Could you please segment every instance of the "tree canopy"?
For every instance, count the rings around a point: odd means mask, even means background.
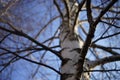
[[[76,27],[72,27],[78,30],[77,36],[81,39],[80,48],[81,48],[80,53],[85,58],[83,62],[83,73],[87,73],[90,75],[89,80],[119,80],[120,70],[120,33],[120,0],[0,0],[0,80],[60,80],[61,74],[61,65],[63,57],[60,53],[65,49],[62,49],[59,36],[63,27],[60,25],[66,24],[64,19],[68,18],[70,26],[71,25]],[[69,27],[66,29],[63,30],[67,30]]]

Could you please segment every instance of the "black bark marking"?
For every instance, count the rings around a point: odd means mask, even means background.
[[[72,51],[70,52],[74,51],[78,52],[80,55],[81,49],[79,48],[75,48],[69,51]]]
[[[70,60],[72,60],[68,58],[64,58],[62,62],[62,66],[63,66]]]
[[[66,80],[68,78],[73,76],[73,74],[67,74],[65,73],[61,75],[61,80]]]
[[[79,41],[79,36],[75,33],[70,33],[69,36],[69,40],[72,41]]]

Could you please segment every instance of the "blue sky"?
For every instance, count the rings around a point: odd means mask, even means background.
[[[57,10],[53,4],[52,0],[20,0],[19,2],[12,6],[10,10],[9,11],[9,15],[7,15],[7,19],[13,23],[19,30],[21,30],[30,36],[34,38],[40,32],[42,28],[46,27],[45,26],[51,19],[56,17],[57,16],[59,16],[59,14]],[[39,66],[39,68],[36,75],[35,75],[34,79],[32,79],[32,77],[31,75],[35,74],[36,68],[37,70],[38,65],[31,63],[22,59],[18,60],[13,63],[0,74],[0,80],[52,80],[59,80],[59,75],[56,73],[54,71],[42,66]],[[52,53],[48,51],[36,51],[26,58],[28,58],[39,62],[40,61],[59,70],[59,68],[61,61]],[[36,44],[31,42],[30,40],[23,38],[25,37],[20,37],[13,35],[11,35],[5,40],[3,44],[0,45],[0,46],[7,47],[11,48],[13,50],[20,49],[18,48],[23,49],[30,46],[36,46]],[[56,36],[58,36],[59,32],[57,30],[61,23],[61,19],[57,17],[56,19],[52,20],[54,21],[48,25],[47,26],[37,37],[36,40],[42,43],[43,42],[48,39],[52,37],[55,33],[57,31]],[[98,39],[106,29],[106,28],[110,26],[99,24],[96,30],[94,40]],[[106,39],[105,39],[98,41],[97,44],[108,46],[112,43],[115,44],[111,46],[116,46],[119,42],[120,41],[110,41]],[[47,46],[49,45],[49,47],[59,45],[59,41],[57,37],[53,42],[49,41],[43,44]],[[96,51],[98,51],[98,55],[101,57],[108,55],[109,54],[105,52],[100,50],[101,49],[96,49]],[[84,11],[80,13],[80,20],[82,20],[87,19],[85,10]],[[79,27],[79,33],[85,41],[86,36]],[[89,26],[86,22],[81,25],[85,28],[86,32],[88,32]],[[89,50],[88,53],[87,57],[91,59],[92,60],[96,59],[95,56],[91,56],[91,52]],[[108,34],[103,35],[105,36],[113,33],[112,29],[110,29]],[[19,55],[23,56],[31,52],[24,52]],[[96,2],[93,0],[96,5],[99,5],[99,0],[96,0]],[[98,15],[95,11],[93,14],[94,17]],[[52,50],[56,50],[58,51],[61,49],[59,48],[55,48]],[[11,59],[6,59],[8,60],[3,60],[3,62],[5,62],[9,61]],[[61,3],[61,0],[58,0],[59,3]],[[37,46],[37,48],[42,48],[39,46]],[[7,58],[9,55],[3,57]],[[62,4],[58,4],[62,6],[64,5]],[[44,55],[44,56],[42,59],[41,57]],[[4,52],[2,51],[0,50],[0,52]],[[99,52],[100,53],[102,54],[99,55]],[[1,60],[0,62],[2,63],[2,61]],[[117,38],[113,39],[115,40]],[[113,62],[112,66],[114,64]],[[16,42],[13,41],[15,40]],[[0,68],[1,70],[1,66]]]

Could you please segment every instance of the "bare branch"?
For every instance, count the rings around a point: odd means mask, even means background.
[[[10,35],[12,34],[10,33],[8,34],[5,36],[3,36],[5,37],[1,39],[3,40],[0,40],[0,45],[2,42],[3,41]]]
[[[86,4],[87,12],[87,16],[89,24],[93,25],[92,24],[94,23],[91,11],[91,0],[87,0]]]
[[[55,69],[54,68],[42,63],[34,61],[24,57],[17,54],[7,49],[3,48],[2,49],[20,58],[30,62],[33,63],[46,67],[52,70],[61,75],[61,73]]]
[[[105,13],[115,4],[118,0],[113,0],[106,6],[107,7],[103,9],[98,17],[95,22],[94,25],[97,25],[100,21],[100,20]]]
[[[77,11],[75,18],[73,27],[74,26],[75,28],[75,24],[76,25],[78,21],[77,22],[79,14],[79,13],[81,10],[86,0],[85,0],[81,1],[81,2],[78,7],[79,7],[78,9],[78,13]]]
[[[120,71],[120,69],[111,69],[107,70],[93,70],[83,71],[86,72],[105,72],[116,71]]]
[[[56,7],[59,12],[61,17],[63,18],[63,14],[62,11],[61,11],[59,6],[56,0],[54,0],[54,3]]]
[[[116,32],[116,33],[106,36],[102,37],[99,38],[92,42],[94,43],[100,40],[112,37],[116,36],[120,34],[120,32]]]
[[[14,31],[6,29],[7,28],[0,27],[0,29],[5,31],[8,32],[9,32],[16,35],[21,36],[22,36],[33,42],[47,50],[53,53],[57,56],[62,60],[62,58],[60,54],[58,54],[60,53],[56,51],[51,49],[48,47],[42,44],[31,37],[23,32],[19,31]]]
[[[2,12],[1,14],[0,12],[0,16],[3,16],[8,10],[8,8],[9,10],[11,6],[15,4],[18,0],[10,0],[10,1],[5,7]]]
[[[63,1],[63,2],[65,6],[66,12],[68,14],[64,15],[67,16],[68,20],[70,19],[70,15],[69,10],[70,12],[69,8],[68,3],[69,5],[68,1],[64,0]]]
[[[94,37],[94,34],[96,26],[100,20],[103,15],[107,12],[112,5],[115,5],[113,4],[119,0],[112,0],[102,12],[101,10],[101,12],[97,19],[94,23],[95,24],[91,24],[90,27],[88,34],[83,47],[81,51],[81,54],[83,55],[81,55],[84,59],[87,53],[89,45],[90,46],[92,38]]]
[[[49,21],[48,22],[46,25],[44,25],[42,29],[36,34],[35,39],[47,28],[47,26],[55,20],[59,18],[61,16],[57,16],[53,18]]]
[[[106,22],[101,20],[101,22],[114,27],[116,28],[120,28],[120,26],[118,26],[114,24]]]
[[[16,57],[13,58],[6,64],[5,65],[0,71],[0,73],[9,66]]]
[[[113,55],[115,56],[111,56],[100,59],[93,61],[88,61],[88,64],[90,68],[94,68],[94,67],[108,63],[116,61],[120,61],[120,55]]]
[[[96,48],[98,48],[110,53],[110,54],[114,55],[118,55],[120,54],[116,52],[109,48],[99,45],[95,44],[91,44],[91,47]]]

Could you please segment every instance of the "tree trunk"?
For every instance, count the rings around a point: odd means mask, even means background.
[[[84,63],[84,59],[82,59],[80,52],[83,45],[83,44],[78,35],[77,34],[77,30],[72,32],[70,28],[68,26],[70,25],[65,21],[64,21],[61,27],[60,32],[59,39],[60,37],[60,45],[62,49],[61,51],[61,55],[63,58],[61,66],[61,71],[62,75],[61,76],[61,80],[80,80],[81,75],[83,71],[83,68],[80,66],[84,66],[80,63]],[[81,80],[89,80],[89,77],[88,77],[84,75],[83,74]]]
[[[85,0],[83,0],[79,6],[75,4],[72,4],[74,3],[68,0],[68,2],[66,1],[68,7],[68,11],[66,13],[64,17],[63,15],[63,22],[60,29],[60,36],[59,34],[60,41],[60,45],[62,50],[61,51],[61,55],[63,59],[62,61],[61,68],[61,80],[88,80],[86,75],[86,77],[84,77],[84,74],[81,79],[81,74],[83,73],[83,69],[84,59],[80,53],[81,51],[81,49],[83,45],[83,43],[78,35],[77,29],[78,27],[76,26],[77,22],[77,17],[79,13],[77,13],[79,9],[80,11],[80,7],[82,7],[85,2]],[[72,6],[72,10],[71,8]]]
[[[65,23],[63,26],[62,24],[60,35],[60,44],[62,49],[61,54],[61,55],[63,58],[62,64],[61,67],[61,74],[62,72],[61,80],[79,80],[78,74],[79,76],[79,70],[81,70],[83,69],[80,69],[79,65],[77,64],[79,64],[80,54],[79,55],[80,51],[80,44],[79,46],[80,42],[78,36],[77,37],[76,33],[72,33],[68,27],[67,25],[66,27]]]
[[[82,75],[82,78],[81,75],[82,73],[80,72],[83,72],[83,67],[82,69],[81,65],[82,67],[81,62],[85,62],[84,61],[81,56],[80,52],[83,44],[78,35],[77,36],[77,32],[75,31],[72,33],[69,28],[68,25],[68,24],[63,23],[62,27],[61,25],[60,33],[59,38],[60,36],[60,44],[62,49],[61,51],[61,55],[63,58],[63,60],[61,66],[61,71],[62,75],[61,76],[61,80],[90,80],[88,79],[90,78],[84,75]],[[81,79],[79,78],[81,77]],[[86,68],[86,65],[85,66]]]

